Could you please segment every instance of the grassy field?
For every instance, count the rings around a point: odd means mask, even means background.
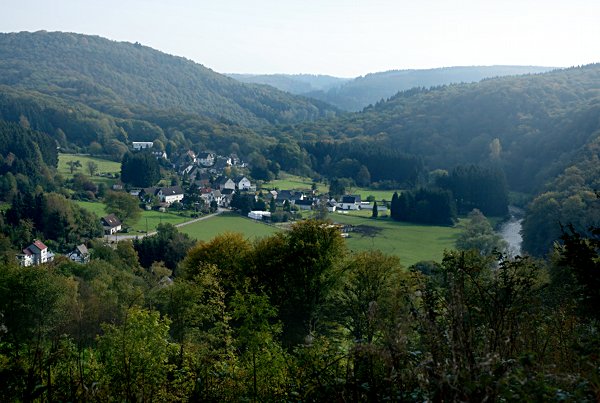
[[[151,211],[141,211],[141,218],[131,227],[133,232],[145,232],[147,227],[149,232],[154,232],[160,223],[170,223],[174,225],[190,220],[189,218],[170,213],[164,213],[153,210]],[[85,209],[94,213],[99,217],[105,216],[107,214],[105,210],[105,203],[96,202],[76,201],[77,204]]]
[[[268,236],[273,234],[279,230],[275,227],[269,226],[235,214],[223,214],[218,216],[181,227],[179,231],[187,234],[196,239],[206,241],[210,240],[219,234],[226,232],[237,232],[243,234],[246,238],[253,239]]]
[[[355,215],[334,213],[329,216],[334,222],[354,225],[355,229],[346,240],[349,249],[356,252],[367,250],[378,249],[385,253],[399,256],[402,264],[407,267],[419,261],[426,260],[441,261],[444,249],[453,249],[458,235],[461,231],[461,224],[454,227],[444,227],[420,225],[393,221],[389,219],[372,219]]]
[[[89,178],[95,184],[103,183],[110,187],[115,181],[115,179],[98,176],[98,174],[104,173],[108,173],[112,174],[116,173],[120,173],[121,167],[120,163],[85,155],[63,154],[59,154],[58,172],[65,178],[69,179],[73,177],[75,173],[83,173],[89,177],[89,173],[87,167],[87,163],[91,161],[95,162],[98,166],[97,175]],[[75,161],[79,160],[82,166],[76,170],[71,174],[69,166],[66,164],[70,161]]]

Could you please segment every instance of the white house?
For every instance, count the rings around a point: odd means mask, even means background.
[[[133,149],[137,151],[148,148],[152,148],[153,146],[153,142],[133,142]]]
[[[243,176],[235,178],[235,184],[238,190],[252,190],[252,185],[250,181],[247,177]]]
[[[258,220],[262,220],[265,218],[269,218],[271,217],[271,213],[267,211],[252,211],[248,213],[248,217],[252,219]]]
[[[159,197],[160,201],[168,205],[169,205],[175,202],[180,202],[184,197],[184,193],[183,189],[179,186],[175,186],[171,187],[165,187],[158,190],[157,196]]]
[[[344,197],[343,195],[341,202],[337,205],[343,210],[359,210],[361,206],[361,196],[359,195],[345,195]]]
[[[87,248],[84,244],[82,244],[77,246],[74,250],[67,255],[68,258],[73,261],[79,263],[85,263],[89,262],[90,258],[90,254]]]
[[[36,240],[31,244],[27,248],[23,249],[21,254],[17,255],[20,265],[26,267],[34,265],[38,265],[44,263],[50,262],[54,260],[54,255],[43,242]]]
[[[106,235],[112,235],[116,233],[122,229],[122,224],[120,220],[114,215],[116,214],[110,214],[100,219],[101,220],[104,231]]]

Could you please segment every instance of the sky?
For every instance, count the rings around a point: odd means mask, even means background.
[[[63,31],[97,35],[119,41],[138,42],[167,53],[188,58],[221,73],[305,73],[353,77],[386,70],[476,65],[530,65],[564,67],[600,62],[600,0],[411,0],[141,0],[0,0],[0,32],[37,31]]]

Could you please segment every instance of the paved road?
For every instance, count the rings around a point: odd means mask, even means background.
[[[142,238],[148,236],[153,236],[158,232],[154,231],[147,233],[140,233],[133,235],[118,235],[104,236],[110,241],[117,241],[137,239]],[[228,210],[219,208],[217,212],[178,224],[175,225],[175,227],[180,227],[195,223],[204,220],[212,218]]]

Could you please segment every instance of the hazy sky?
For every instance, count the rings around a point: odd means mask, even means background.
[[[0,32],[48,30],[94,34],[120,41],[138,42],[165,52],[191,59],[219,72],[262,73],[310,73],[352,77],[372,72],[396,69],[495,64],[538,65],[561,67],[600,62],[600,0],[471,0],[457,1],[435,0],[363,0],[196,0],[0,0]]]

